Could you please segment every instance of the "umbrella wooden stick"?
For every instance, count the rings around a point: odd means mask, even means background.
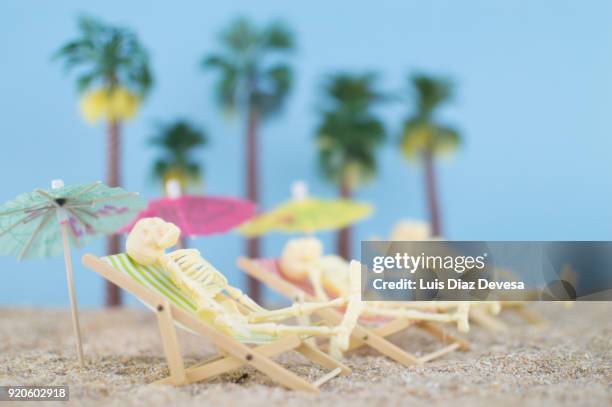
[[[61,208],[59,204],[56,204],[62,239],[68,289],[71,305],[71,313],[73,329],[76,341],[77,353],[80,367],[84,367],[84,358],[83,354],[79,320],[78,317],[78,311],[73,279],[71,254],[69,241],[68,218],[64,208]],[[52,183],[52,189],[60,188],[64,186],[63,180],[54,180]],[[52,196],[50,198],[54,203],[55,201]]]
[[[80,366],[84,368],[84,360],[78,315],[76,296],[74,288],[71,256],[70,247],[68,239],[68,224],[62,221],[61,230],[64,252],[64,257],[66,270],[68,290],[71,304],[71,312],[73,328],[76,341],[77,352]]]

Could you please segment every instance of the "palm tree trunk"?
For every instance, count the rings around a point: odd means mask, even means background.
[[[339,231],[337,235],[337,249],[338,255],[342,257],[347,260],[351,260],[351,227],[347,226]],[[342,179],[340,186],[340,196],[344,199],[351,199],[352,193],[350,186],[346,179]]]
[[[112,121],[108,123],[107,136],[107,184],[112,187],[120,186],[120,124],[116,121]],[[118,287],[109,281],[106,281],[106,294],[105,303],[107,307],[121,306],[121,293]],[[120,235],[112,235],[107,237],[107,255],[116,254],[120,252]]]
[[[432,231],[432,235],[436,237],[442,236],[441,218],[438,199],[433,153],[430,149],[424,152],[424,166],[425,184]]]
[[[247,198],[255,204],[259,205],[258,174],[259,165],[258,162],[258,137],[259,112],[255,106],[250,105],[248,113],[247,126],[246,161],[247,161],[246,170],[246,190]],[[261,301],[261,291],[259,282],[249,275],[247,278],[249,296],[257,302]],[[247,252],[249,258],[260,258],[260,242],[259,238],[251,238],[246,240]]]

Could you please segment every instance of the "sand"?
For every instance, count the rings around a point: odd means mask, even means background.
[[[550,322],[542,326],[529,325],[510,312],[502,317],[512,328],[508,334],[496,334],[474,326],[468,336],[474,345],[469,352],[457,352],[423,366],[406,368],[371,351],[362,351],[348,355],[346,362],[353,370],[352,376],[333,379],[323,387],[319,396],[285,390],[272,383],[259,373],[247,368],[211,381],[179,388],[163,385],[147,385],[149,381],[163,377],[167,372],[153,315],[141,310],[85,311],[81,313],[87,368],[78,369],[75,359],[68,311],[0,309],[0,385],[42,384],[47,385],[70,385],[71,405],[145,405],[149,407],[174,405],[199,406],[260,406],[283,405],[307,406],[320,405],[412,405],[442,406],[487,405],[529,406],[550,405],[612,405],[612,303],[580,303],[568,310],[556,304],[538,304],[531,307]],[[214,354],[215,350],[211,344],[191,334],[181,333],[179,337],[186,360],[190,364]],[[392,337],[394,342],[416,353],[433,351],[438,345],[416,329]],[[292,370],[313,380],[325,373],[300,356],[291,354],[277,359]]]

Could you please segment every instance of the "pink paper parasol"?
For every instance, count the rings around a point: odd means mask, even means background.
[[[120,231],[124,233],[128,233],[138,220],[148,217],[159,217],[178,226],[181,230],[183,236],[202,236],[220,233],[224,233],[241,224],[252,217],[255,211],[255,205],[249,201],[225,197],[184,195],[176,198],[162,198],[149,201],[148,207],[139,214],[137,218],[129,225]]]

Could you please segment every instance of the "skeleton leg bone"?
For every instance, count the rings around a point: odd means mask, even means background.
[[[259,312],[254,312],[246,316],[250,322],[264,322],[278,321],[297,316],[310,314],[321,309],[333,307],[341,307],[348,301],[344,298],[338,298],[327,302],[295,303],[289,307],[276,310],[266,310]]]
[[[381,316],[419,320],[425,321],[446,322],[457,322],[458,328],[461,332],[466,332],[469,328],[467,320],[468,316],[469,304],[465,303],[458,306],[457,310],[454,314],[444,313],[431,313],[403,308],[383,308],[367,305],[364,306],[363,313],[364,315],[377,316]]]

